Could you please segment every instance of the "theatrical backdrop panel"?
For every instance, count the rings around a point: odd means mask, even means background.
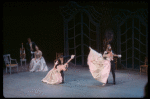
[[[64,21],[64,26],[66,26],[64,29],[65,33],[63,34],[65,35],[64,42],[65,40],[64,51],[65,55],[73,53],[76,55],[75,60],[75,64],[77,63],[81,65],[87,65],[87,60],[88,50],[89,52],[88,46],[90,46],[94,49],[99,52],[103,52],[104,51],[103,46],[104,48],[104,39],[109,39],[104,35],[106,34],[106,30],[111,29],[113,34],[113,39],[109,42],[112,46],[113,51],[117,54],[121,54],[123,56],[116,62],[118,62],[118,66],[122,66],[125,68],[139,69],[139,65],[144,64],[145,57],[149,56],[148,55],[148,10],[146,9],[140,9],[140,8],[134,11],[132,11],[125,9],[115,9],[117,8],[109,9],[109,8],[99,12],[94,9],[94,7],[90,6],[81,6],[76,3],[71,1],[66,6],[60,7],[60,11]],[[106,15],[110,12],[109,16]],[[109,12],[105,14],[103,12]],[[107,22],[108,20],[112,22]],[[111,25],[109,24],[114,24],[115,25]],[[109,18],[111,19],[106,19]],[[68,44],[69,46],[66,45]]]

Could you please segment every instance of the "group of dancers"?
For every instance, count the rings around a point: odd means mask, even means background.
[[[102,56],[102,54],[97,52],[93,49],[90,47],[89,46],[90,52],[90,54],[89,52],[87,63],[89,66],[90,71],[94,79],[95,79],[103,83],[102,87],[103,86],[107,85],[105,84],[108,83],[108,79],[110,71],[110,69],[111,69],[113,77],[113,84],[116,84],[115,79],[115,64],[113,58],[114,57],[119,57],[120,59],[121,55],[117,55],[112,52],[112,49],[110,44],[108,44],[106,50]]]
[[[112,52],[112,49],[110,44],[108,44],[106,50],[103,55],[100,53],[99,53],[90,47],[89,48],[90,51],[87,59],[87,63],[89,67],[89,69],[93,77],[93,78],[102,83],[103,83],[102,86],[105,86],[108,81],[109,74],[111,69],[113,77],[113,84],[116,84],[115,79],[115,64],[113,58],[114,57],[118,56],[120,59],[121,55],[117,55]],[[48,84],[59,84],[64,83],[64,71],[67,71],[68,67],[68,63],[73,59],[74,59],[75,55],[71,55],[67,56],[62,56],[58,58],[54,65],[54,66],[41,81]],[[26,53],[28,54],[27,56],[31,56],[32,52],[34,49],[35,48],[34,58],[31,59],[29,66],[29,71],[32,72],[44,71],[48,71],[48,68],[45,61],[43,55],[42,57],[42,53],[39,49],[37,45],[33,42],[32,43],[30,38],[28,38],[28,43],[26,43],[26,49],[31,53]],[[60,59],[58,59],[63,57],[64,58],[69,58],[67,62],[63,64],[60,64]],[[27,57],[29,58],[31,57]]]
[[[42,55],[42,51],[40,51],[37,45],[33,42],[32,42],[30,38],[26,39],[28,40],[28,43],[26,43],[27,57],[28,59],[26,60],[30,61],[29,66],[29,71],[32,72],[44,71],[48,71],[48,68],[45,61],[44,57]],[[31,58],[33,52],[34,52],[33,57],[35,58]]]

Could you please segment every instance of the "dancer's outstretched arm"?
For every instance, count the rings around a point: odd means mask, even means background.
[[[115,54],[112,56],[115,56],[119,58],[123,57],[120,55]]]
[[[67,65],[75,56],[76,55],[71,55],[71,58],[64,64]]]
[[[64,64],[65,68],[64,72],[65,71],[67,71],[68,65],[69,62],[73,59],[75,55],[71,55],[71,58]]]

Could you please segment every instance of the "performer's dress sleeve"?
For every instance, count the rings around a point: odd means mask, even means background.
[[[39,55],[42,56],[42,52],[40,51]]]
[[[41,60],[40,71],[48,71],[48,67],[44,58],[42,55],[42,54],[41,50],[39,55],[41,56],[41,59],[40,62]]]
[[[89,54],[88,57],[87,63],[88,62],[87,64],[89,65],[89,69],[94,79],[95,79],[103,83],[106,83],[110,70],[109,69],[110,66],[106,64],[110,62],[108,61],[103,59],[102,54],[95,51],[96,50],[91,49]],[[106,75],[107,73],[107,77]]]

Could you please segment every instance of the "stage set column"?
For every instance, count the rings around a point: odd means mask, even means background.
[[[81,50],[82,62],[82,66],[84,66],[84,45],[83,38],[84,40],[83,35],[83,12],[81,12]]]
[[[70,55],[69,54],[68,41],[68,21],[66,20],[64,20],[64,56]],[[65,60],[64,60],[65,62],[67,61]]]
[[[120,32],[121,34],[120,27],[120,26],[118,22],[117,23],[117,29],[118,27],[117,36],[117,44],[118,48],[117,49],[117,53],[121,55],[121,37]],[[118,62],[119,66],[118,64],[119,68],[121,64],[121,58],[118,58]]]

